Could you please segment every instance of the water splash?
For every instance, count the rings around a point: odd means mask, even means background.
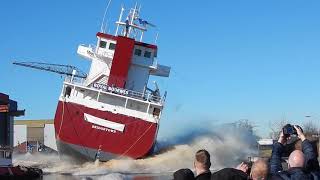
[[[178,135],[174,138],[169,140],[160,141],[160,153],[152,157],[144,159],[136,160],[123,159],[121,160],[112,160],[105,163],[104,166],[112,171],[152,173],[160,173],[173,172],[181,168],[193,168],[194,154],[200,149],[207,149],[211,155],[212,169],[219,169],[225,167],[233,167],[242,160],[255,153],[253,146],[256,137],[251,133],[241,128],[236,128],[228,126],[223,126],[210,129],[199,128],[183,132],[189,132],[184,134]],[[165,149],[164,153],[161,149]]]
[[[241,159],[245,159],[249,155],[255,153],[254,149],[252,145],[256,142],[256,138],[251,131],[231,125],[209,126],[205,125],[201,126],[188,126],[174,136],[159,139],[157,148],[156,155],[148,158],[135,160],[131,159],[116,159],[105,162],[86,163],[81,165],[70,163],[73,161],[63,161],[59,159],[58,155],[27,154],[23,155],[15,156],[14,163],[16,164],[28,166],[34,166],[42,168],[45,173],[53,173],[68,174],[76,176],[98,176],[101,178],[107,179],[111,177],[122,179],[128,177],[122,174],[161,173],[169,174],[181,168],[188,168],[193,169],[194,154],[200,149],[207,149],[211,155],[212,169],[214,170],[226,167],[234,167]]]

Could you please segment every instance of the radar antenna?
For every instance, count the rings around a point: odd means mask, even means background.
[[[32,68],[41,70],[46,71],[52,72],[64,75],[77,77],[82,78],[86,78],[87,76],[88,75],[76,67],[74,66],[69,65],[53,64],[49,63],[33,62],[16,62],[16,61],[12,63],[15,65],[22,66]],[[73,74],[74,70],[76,71],[76,74]]]

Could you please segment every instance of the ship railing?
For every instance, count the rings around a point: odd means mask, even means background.
[[[76,77],[66,76],[64,81],[66,82],[73,83],[79,85],[83,85],[85,83],[86,79],[87,78],[82,78]]]
[[[94,83],[91,87],[95,89],[100,90],[111,93],[125,96],[130,97],[136,99],[158,103],[163,103],[163,99],[159,96],[153,95],[152,93],[148,92],[139,92],[131,90],[115,87],[110,86],[103,84],[98,83]]]
[[[98,83],[94,83],[88,87],[92,90],[97,91],[97,93],[100,91],[106,92],[114,94],[141,100],[146,101],[162,104],[164,103],[166,96],[166,92],[163,97],[155,95],[149,92],[139,92],[131,90],[115,87],[110,86],[103,84]],[[69,83],[82,87],[88,88],[85,84],[85,79],[83,78],[78,78],[66,77],[65,80],[65,82]]]
[[[113,57],[114,53],[113,53],[109,51],[100,51],[96,53],[95,53],[97,57]]]
[[[156,102],[157,103],[162,103],[162,98],[160,96],[152,95],[152,94],[148,92],[144,93],[130,90],[128,90],[128,96],[134,98],[140,99],[148,101]]]
[[[81,44],[79,45],[84,46],[90,48],[94,51],[96,50],[96,45],[92,44]]]
[[[95,54],[96,54],[96,49],[97,49],[96,45],[90,44],[80,44],[79,47],[82,47],[90,49],[87,51],[91,50],[93,52],[90,52],[90,54],[91,56]]]
[[[78,46],[82,46],[90,49],[93,51],[94,54],[96,50],[96,45],[90,44],[81,44]]]

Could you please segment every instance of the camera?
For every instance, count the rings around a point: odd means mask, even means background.
[[[293,125],[289,124],[287,124],[283,127],[282,131],[283,129],[283,132],[284,136],[288,137],[292,135],[297,135],[297,132]],[[303,131],[301,127],[297,125],[295,126],[297,127],[302,131]]]

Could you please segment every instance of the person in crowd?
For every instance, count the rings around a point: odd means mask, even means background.
[[[261,159],[259,159],[255,161],[252,165],[250,175],[250,179],[255,180],[266,180],[268,177],[269,171],[268,164],[265,160]]]
[[[307,140],[300,127],[294,126],[298,136],[302,142],[302,150],[295,150],[289,155],[288,162],[288,170],[284,171],[283,170],[281,162],[281,157],[284,150],[284,145],[286,142],[288,137],[284,136],[283,130],[280,134],[279,140],[273,144],[273,148],[271,157],[270,162],[270,171],[272,175],[271,179],[276,180],[288,180],[292,179],[297,180],[305,180],[320,179],[319,167],[319,163],[317,159],[316,154],[309,140]]]
[[[200,149],[202,150],[197,151],[195,155],[194,166],[196,174],[195,180],[210,180],[211,176],[210,168],[211,164],[210,160],[210,156],[209,152],[204,149]]]
[[[189,169],[180,169],[173,173],[174,180],[195,180],[194,173]]]
[[[249,173],[249,163],[245,163],[243,162],[240,164],[235,168],[225,168],[212,174],[212,176],[211,180],[245,180],[249,179],[256,180],[266,180],[268,175],[268,164],[265,160],[259,159],[252,164],[251,170]]]
[[[247,180],[249,177],[247,173],[246,173],[248,169],[248,165],[244,163],[242,163],[235,168],[224,168],[212,174],[211,179],[212,180]]]

